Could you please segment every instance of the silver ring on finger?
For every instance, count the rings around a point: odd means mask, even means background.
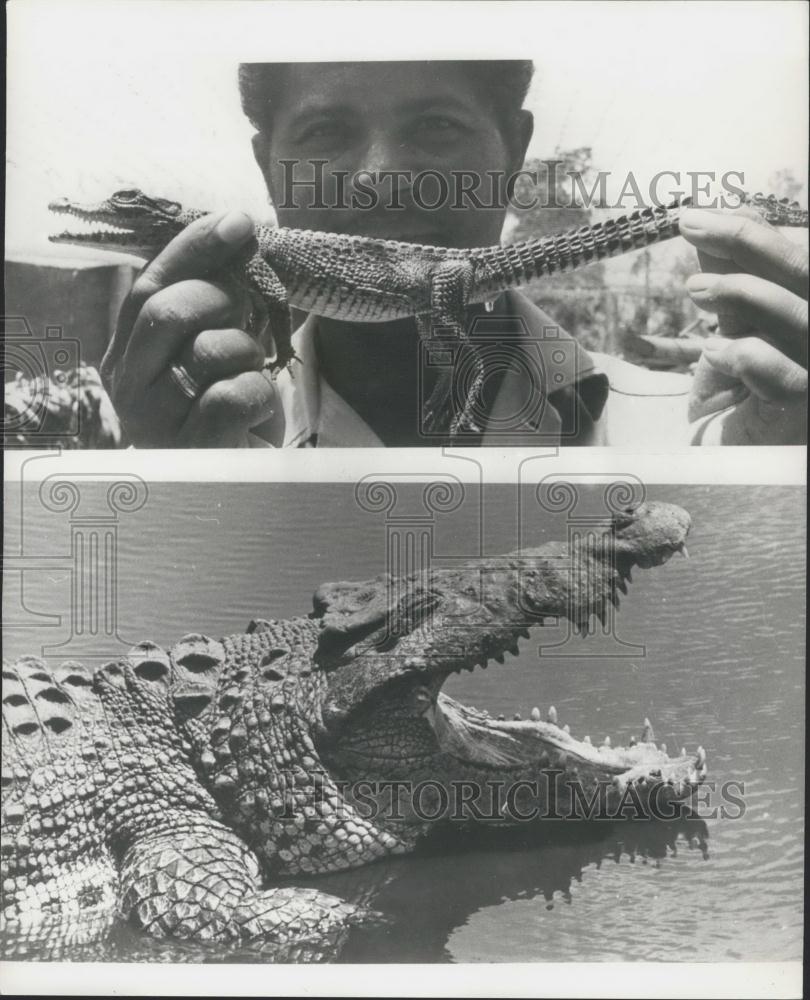
[[[170,377],[172,381],[185,398],[194,401],[201,395],[201,387],[182,364],[174,363],[170,367]]]

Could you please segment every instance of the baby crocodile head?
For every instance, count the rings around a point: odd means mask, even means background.
[[[59,244],[70,244],[123,252],[148,258],[156,256],[162,248],[200,213],[186,213],[178,202],[160,198],[151,198],[138,189],[126,189],[115,192],[108,198],[96,203],[81,203],[62,198],[49,203],[49,210],[58,215],[71,217],[74,222],[73,228],[49,237],[50,241]]]

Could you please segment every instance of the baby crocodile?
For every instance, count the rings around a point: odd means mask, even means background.
[[[626,216],[511,245],[468,249],[456,249],[297,229],[257,226],[255,237],[232,269],[232,274],[260,298],[267,312],[277,351],[271,365],[277,370],[292,361],[290,307],[353,322],[384,322],[414,315],[422,339],[433,337],[461,343],[472,355],[474,374],[462,406],[454,413],[451,371],[446,369],[426,402],[422,427],[429,433],[457,434],[461,430],[479,431],[473,419],[484,378],[484,365],[466,334],[465,309],[470,304],[489,303],[502,292],[538,278],[632,251],[677,236],[680,213],[691,201],[684,199],[665,207],[646,208]],[[53,212],[74,216],[94,226],[89,232],[67,232],[51,237],[54,242],[87,245],[153,258],[187,225],[208,213],[183,208],[179,202],[149,197],[137,189],[119,191],[98,204],[81,204],[64,198],[48,205]],[[795,202],[758,194],[740,199],[758,211],[766,221],[778,226],[808,226],[808,213]]]

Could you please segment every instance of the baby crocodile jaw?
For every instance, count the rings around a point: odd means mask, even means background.
[[[53,214],[71,219],[71,228],[49,237],[50,241],[59,244],[68,244],[128,253],[150,259],[157,255],[182,229],[204,213],[198,212],[185,212],[180,204],[166,199],[153,199],[135,189],[117,192],[107,199],[94,203],[81,203],[62,198],[50,202],[48,208]]]

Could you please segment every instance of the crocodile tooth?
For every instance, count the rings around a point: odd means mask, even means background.
[[[531,711],[531,717],[530,715],[532,721],[536,722],[540,721],[541,717],[541,713],[539,707],[534,707]]]
[[[521,721],[521,713],[519,712],[515,712],[513,716],[513,721]]]
[[[699,769],[702,769],[704,767],[706,760],[706,756],[704,748],[701,746],[699,746],[696,751],[697,763]]]
[[[609,748],[611,747],[611,740],[609,736],[606,736],[603,742],[602,746]]]
[[[685,543],[681,543],[676,549],[683,558],[689,558],[689,554]]]
[[[562,728],[565,733],[570,735],[570,725],[566,723]]]
[[[611,590],[609,597],[611,602],[615,608],[620,609],[620,600],[618,596],[615,592],[615,590]]]
[[[505,717],[503,714],[499,714],[497,717],[497,721],[505,721]]]
[[[663,742],[659,745],[661,750],[665,755],[667,752],[667,744]]]
[[[556,709],[553,705],[549,707],[547,715],[547,721],[552,724],[557,725],[558,723],[558,717]]]
[[[626,578],[629,583],[633,582],[632,576],[632,572],[630,568],[629,567],[626,573]]]
[[[645,717],[643,724],[643,730],[640,739],[641,742],[649,743],[653,742],[655,738],[650,719]]]
[[[585,735],[582,742],[591,745],[592,741],[589,735]]]
[[[683,747],[681,749],[681,756],[684,757],[686,756],[686,749],[687,748]]]
[[[617,582],[617,587],[623,594],[627,595],[628,591],[628,588],[624,579],[625,578],[620,578]],[[617,597],[616,605],[618,608],[619,604],[619,600]]]
[[[635,736],[631,736],[629,739],[629,745],[630,747],[634,747],[637,743]]]

